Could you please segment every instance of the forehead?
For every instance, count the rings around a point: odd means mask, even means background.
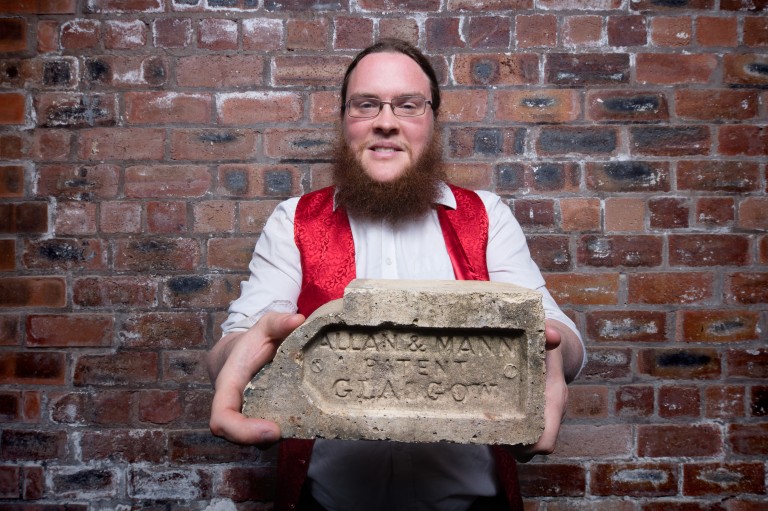
[[[419,65],[411,58],[401,53],[374,53],[362,58],[349,77],[347,96],[364,94],[385,98],[406,94],[419,94],[428,98],[431,96],[429,79]]]

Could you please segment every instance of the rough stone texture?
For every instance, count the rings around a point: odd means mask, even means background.
[[[256,375],[245,392],[244,414],[278,422],[285,438],[388,439],[407,442],[450,441],[460,443],[504,444],[535,443],[543,430],[544,390],[544,313],[539,293],[508,284],[466,281],[419,281],[355,280],[347,287],[344,297],[320,308],[283,342],[272,363]]]

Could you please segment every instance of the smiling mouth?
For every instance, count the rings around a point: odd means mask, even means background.
[[[398,152],[401,150],[393,147],[374,147],[370,149],[374,151],[375,152]]]

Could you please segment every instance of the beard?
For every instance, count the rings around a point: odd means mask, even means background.
[[[440,195],[440,183],[445,177],[442,162],[442,148],[440,142],[439,130],[435,129],[431,139],[421,155],[394,180],[389,182],[379,182],[374,180],[366,173],[360,160],[340,134],[334,148],[333,180],[336,187],[336,203],[344,207],[348,213],[360,218],[371,220],[383,220],[392,224],[421,217],[430,211]]]

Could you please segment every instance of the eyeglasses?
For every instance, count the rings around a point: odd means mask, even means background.
[[[384,105],[390,105],[395,116],[402,117],[416,117],[424,114],[428,103],[431,108],[432,102],[420,96],[402,96],[394,98],[388,102],[376,98],[366,97],[362,97],[350,99],[346,104],[347,113],[350,117],[359,118],[374,118],[378,116]]]

